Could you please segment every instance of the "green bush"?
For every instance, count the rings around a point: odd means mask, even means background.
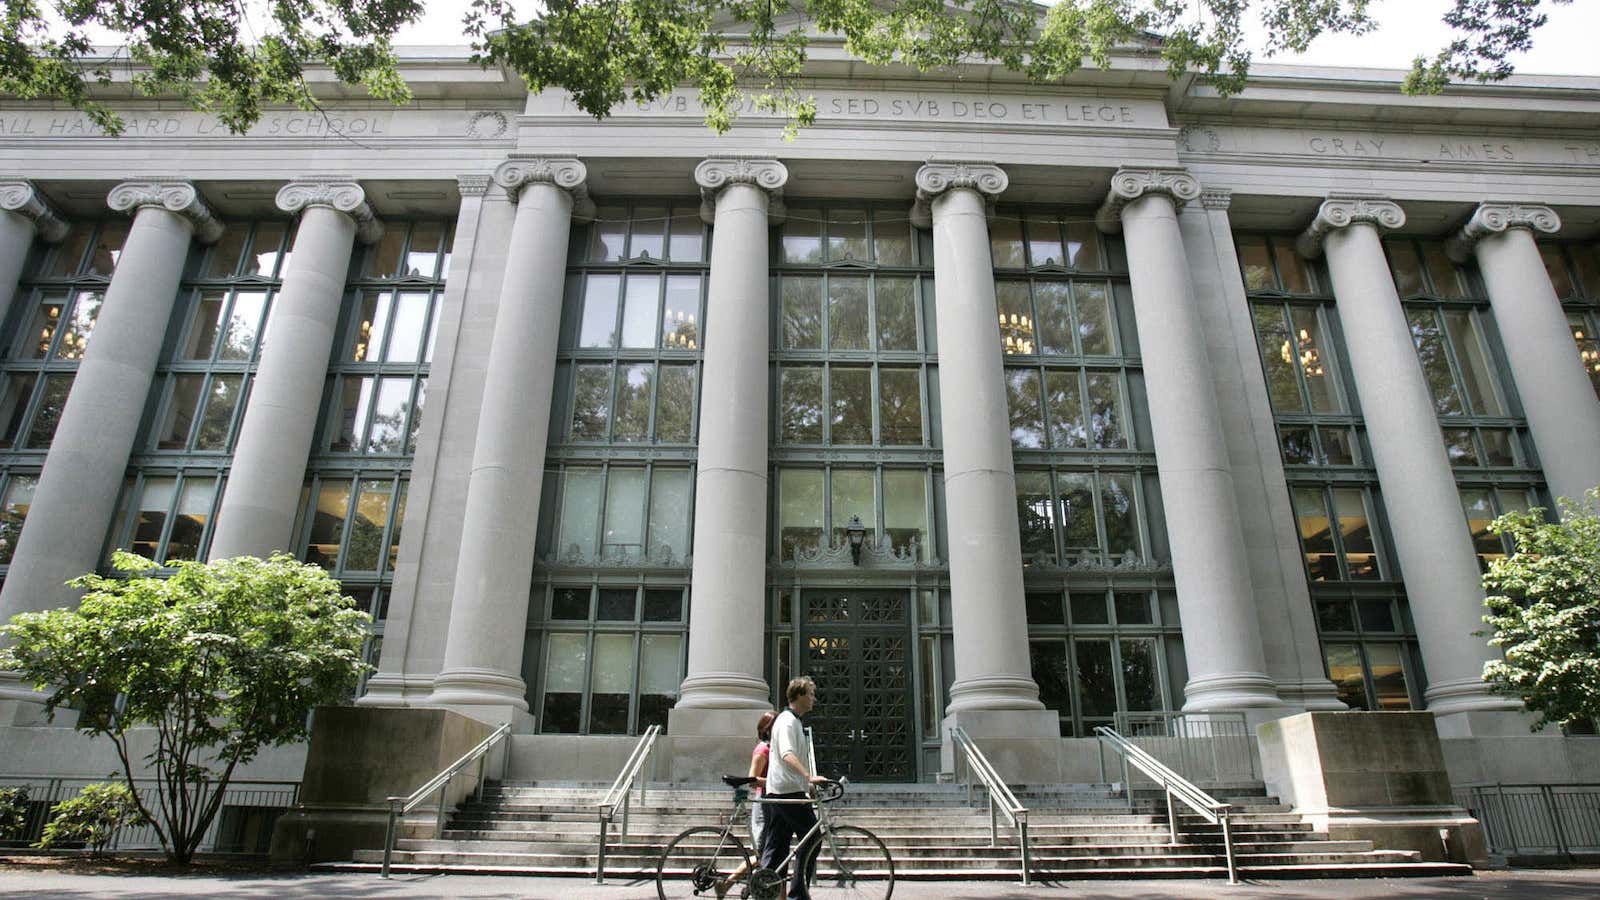
[[[54,808],[51,821],[46,825],[41,839],[35,846],[41,849],[53,849],[69,843],[87,844],[93,857],[100,857],[121,827],[143,823],[144,818],[138,809],[128,788],[123,784],[93,783],[85,786],[78,795],[59,804]]]
[[[28,804],[28,793],[26,787],[11,787],[9,788],[0,788],[0,840],[14,839],[20,837],[27,820]]]

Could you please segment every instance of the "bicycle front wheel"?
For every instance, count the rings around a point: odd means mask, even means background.
[[[888,849],[878,837],[865,829],[853,826],[836,826],[821,837],[817,853],[812,861],[811,894],[815,900],[887,900],[891,897],[894,883],[894,865]]]
[[[710,827],[695,827],[681,832],[667,847],[658,862],[656,884],[660,900],[684,900],[702,897],[716,898],[716,886],[732,875],[748,858],[744,845],[733,832]],[[732,890],[731,895],[737,897],[739,892]]]

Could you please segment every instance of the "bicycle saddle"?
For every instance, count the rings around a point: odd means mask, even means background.
[[[737,788],[756,783],[758,779],[754,777],[726,775],[720,776],[724,783],[730,787]]]

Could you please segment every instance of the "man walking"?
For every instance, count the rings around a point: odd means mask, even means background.
[[[766,800],[793,800],[809,798],[811,784],[828,780],[810,771],[803,728],[800,719],[815,706],[815,683],[809,676],[801,676],[790,681],[786,689],[787,707],[773,724]],[[776,803],[769,808],[760,861],[765,868],[776,869],[787,855],[793,838],[806,835],[817,822],[810,803]],[[811,849],[810,844],[802,844],[792,865],[788,900],[810,900],[806,884],[806,862]]]

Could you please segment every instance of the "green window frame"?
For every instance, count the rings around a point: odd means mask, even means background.
[[[534,706],[541,733],[634,735],[654,725],[667,726],[668,713],[675,702],[686,666],[688,597],[686,586],[610,578],[581,583],[558,580],[541,587],[532,606],[538,631],[530,630],[528,646],[539,648],[525,663],[525,682],[540,685]]]

